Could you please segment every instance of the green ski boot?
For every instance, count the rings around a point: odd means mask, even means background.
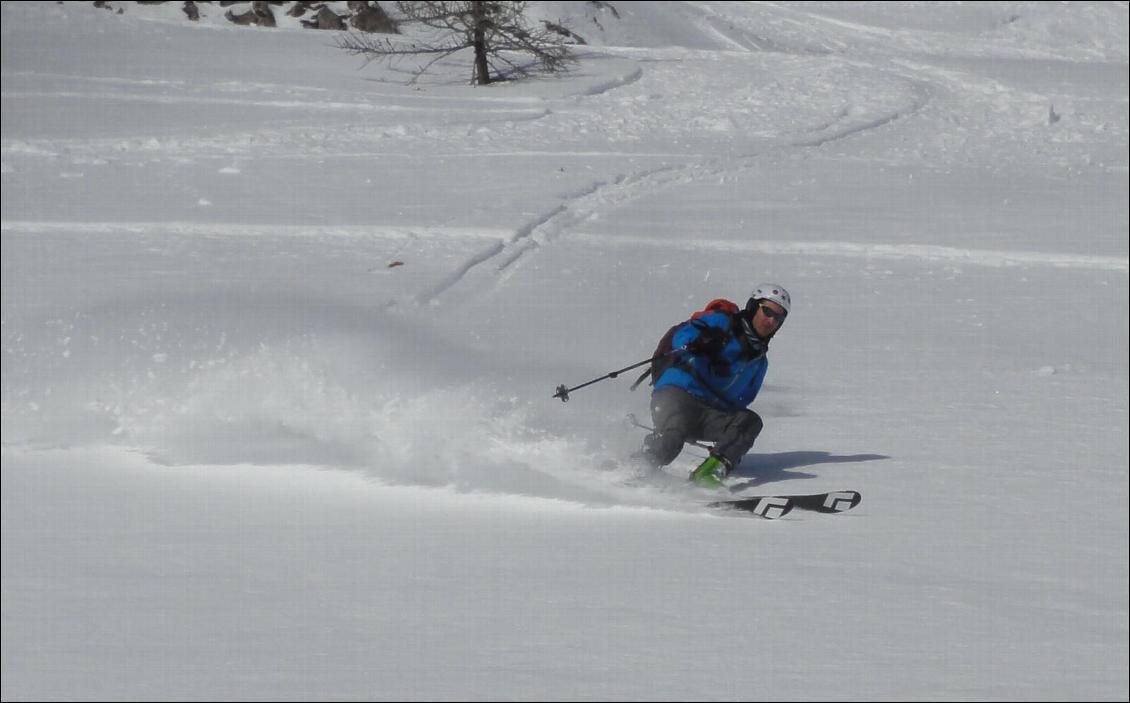
[[[729,474],[730,464],[723,458],[711,455],[691,473],[690,480],[701,487],[710,488],[722,488],[722,480]]]

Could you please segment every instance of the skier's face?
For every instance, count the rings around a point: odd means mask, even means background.
[[[764,338],[768,338],[773,335],[784,321],[786,314],[783,308],[774,302],[764,300],[759,302],[757,310],[752,321],[754,330],[758,335]]]

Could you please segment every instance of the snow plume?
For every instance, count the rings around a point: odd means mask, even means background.
[[[584,487],[585,466],[593,467],[596,460],[578,442],[529,426],[525,405],[502,395],[488,383],[468,382],[427,387],[426,380],[405,369],[399,369],[346,341],[306,338],[260,348],[192,378],[172,412],[152,416],[129,433],[164,451],[166,461],[221,463],[303,463],[355,470],[383,483],[453,488],[458,491],[505,493],[606,504],[612,501],[606,493]],[[366,367],[381,370],[365,374]]]
[[[105,442],[134,446],[163,464],[303,464],[358,471],[379,482],[505,493],[606,504],[613,501],[605,492],[588,487],[598,459],[580,443],[531,426],[527,419],[527,402],[507,397],[491,384],[444,372],[457,357],[465,371],[468,354],[434,338],[406,347],[391,344],[396,318],[364,312],[366,334],[356,334],[362,324],[349,313],[321,314],[322,330],[278,339],[280,309],[266,310],[245,302],[237,327],[177,313],[175,301],[157,304],[168,321],[158,329],[146,324],[150,308],[82,316],[66,324],[56,321],[42,327],[62,350],[58,356],[11,353],[22,345],[45,346],[44,340],[6,339],[5,377],[57,378],[55,386],[35,390],[18,383],[5,383],[4,414],[15,430],[4,442],[57,446],[60,438],[94,444]],[[610,484],[622,475],[598,471]]]

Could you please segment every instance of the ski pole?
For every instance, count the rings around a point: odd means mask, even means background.
[[[630,424],[635,427],[646,430],[654,434],[658,432],[654,428],[639,422],[635,414],[629,413],[626,418]],[[684,442],[710,451],[714,448],[710,445],[697,441],[688,439]]]
[[[559,398],[564,402],[568,402],[570,393],[607,379],[614,379],[622,373],[656,361],[672,354],[683,351],[684,347],[680,347],[644,360],[624,368],[614,371],[592,380],[574,387],[568,388],[563,384],[557,386],[555,394],[551,397]]]

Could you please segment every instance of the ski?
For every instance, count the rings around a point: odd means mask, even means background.
[[[824,493],[803,495],[758,496],[716,501],[708,505],[712,507],[748,511],[763,517],[770,517],[765,513],[775,513],[780,510],[779,514],[773,514],[772,518],[781,517],[794,508],[825,513],[837,513],[849,510],[857,506],[861,500],[861,494],[855,491],[836,491]]]

